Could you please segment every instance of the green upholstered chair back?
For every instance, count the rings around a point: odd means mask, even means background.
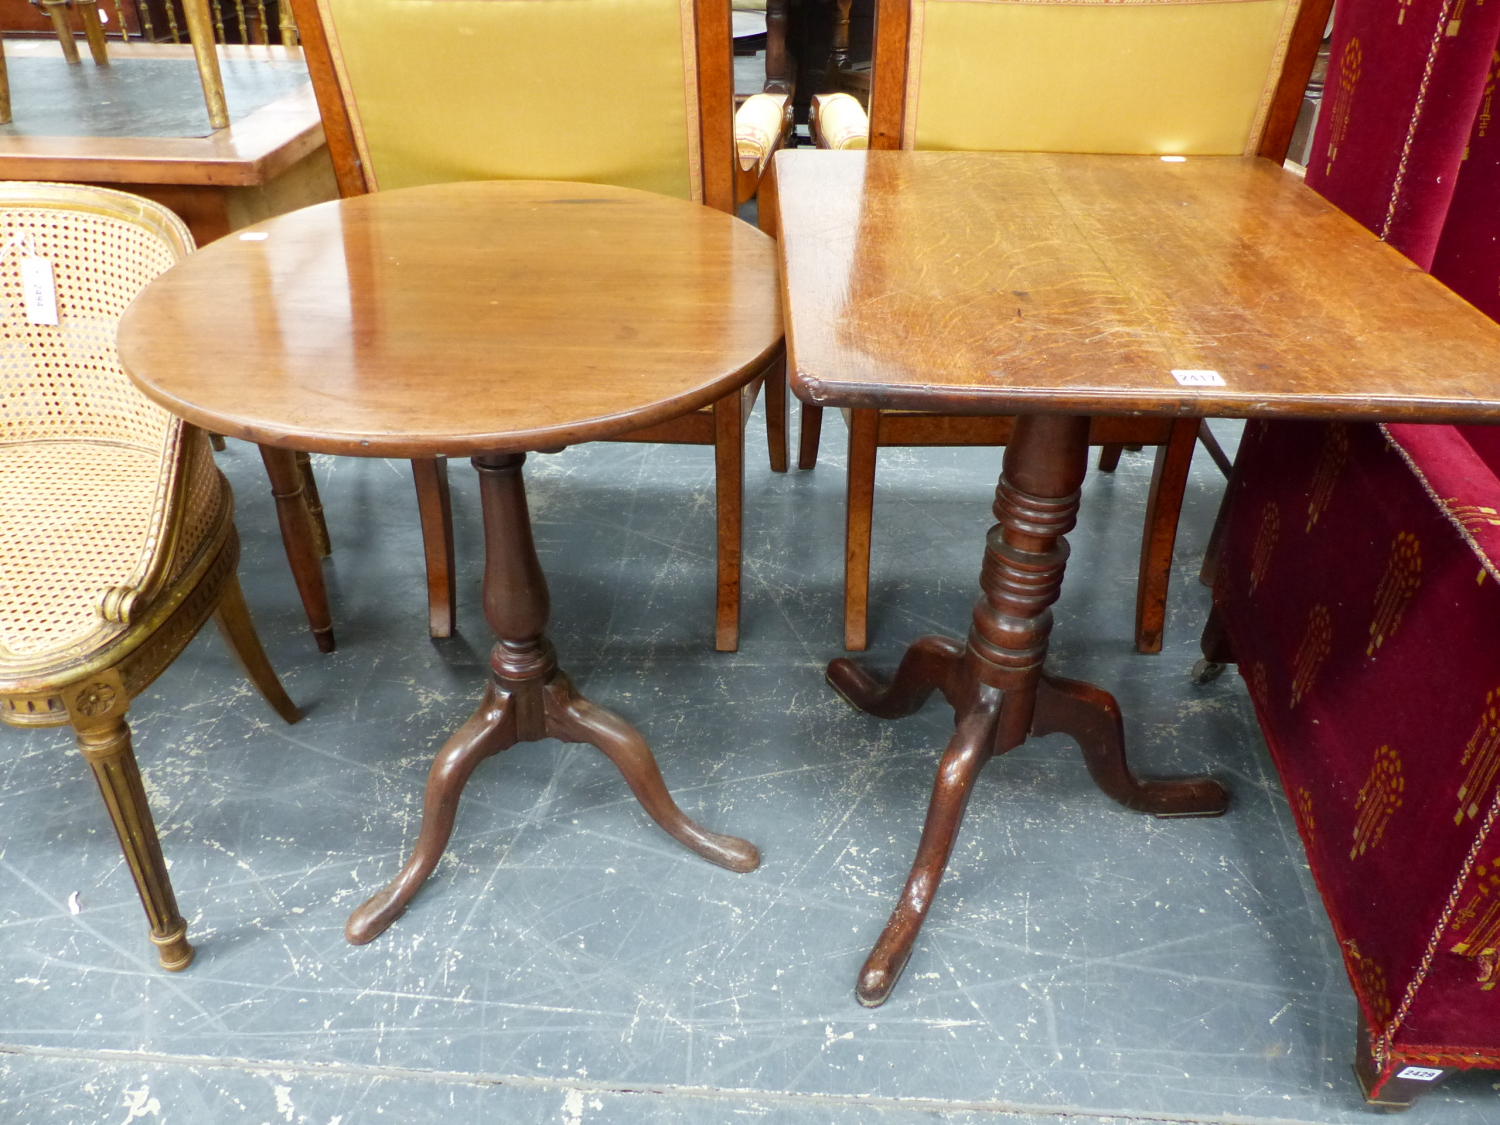
[[[900,91],[899,147],[927,149],[1205,155],[1254,154],[1264,133],[1301,3],[1287,0],[881,0],[881,36],[898,30],[892,9],[906,9],[905,44],[880,44],[876,74],[898,52],[905,72]]]
[[[295,6],[337,168],[340,154],[333,133],[343,132],[358,172],[341,169],[344,193],[474,179],[566,180],[619,185],[704,201],[704,112],[730,136],[728,2],[695,4],[695,0],[298,0]],[[700,5],[716,33],[722,5],[724,66],[700,62]],[[726,88],[699,90],[718,79]]]

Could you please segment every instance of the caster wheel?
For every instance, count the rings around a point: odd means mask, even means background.
[[[1190,677],[1195,683],[1202,684],[1210,683],[1220,677],[1227,667],[1226,664],[1210,661],[1206,659],[1200,659],[1194,665],[1190,673]]]

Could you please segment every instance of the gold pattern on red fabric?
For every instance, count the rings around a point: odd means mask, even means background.
[[[1323,449],[1315,471],[1308,508],[1308,518],[1305,530],[1310,533],[1330,502],[1336,484],[1349,455],[1350,443],[1347,423],[1334,422],[1327,427]]]
[[[1500,526],[1500,511],[1492,507],[1485,506],[1460,504],[1456,498],[1447,498],[1442,502],[1455,521],[1465,528],[1474,528],[1482,526]]]
[[[1477,726],[1466,746],[1461,764],[1468,767],[1468,772],[1457,792],[1459,807],[1454,818],[1455,825],[1461,825],[1465,817],[1476,819],[1482,808],[1487,806],[1500,772],[1500,689],[1493,689],[1486,695],[1484,707]]]
[[[1311,792],[1305,787],[1299,786],[1296,790],[1296,800],[1299,819],[1310,846],[1315,835],[1315,820],[1313,800]]]
[[[1252,594],[1267,572],[1281,528],[1281,518],[1278,506],[1273,502],[1268,502],[1265,507],[1253,551],[1250,578],[1250,589]]]
[[[1493,990],[1497,980],[1497,962],[1500,958],[1500,869],[1494,856],[1489,865],[1481,864],[1475,869],[1475,878],[1470,893],[1452,919],[1450,929],[1459,939],[1450,947],[1452,952],[1474,959],[1478,964],[1478,982],[1482,991]]]
[[[1293,709],[1308,695],[1325,661],[1332,649],[1332,617],[1326,605],[1318,604],[1312,608],[1301,644],[1294,660],[1290,705]]]
[[[1374,615],[1369,628],[1370,639],[1366,654],[1371,657],[1398,630],[1405,608],[1420,585],[1421,573],[1421,550],[1417,536],[1408,532],[1400,532],[1393,541],[1389,561],[1376,593]]]
[[[1361,953],[1356,942],[1352,939],[1345,942],[1345,951],[1354,976],[1359,984],[1363,997],[1369,1006],[1373,1032],[1377,1033],[1389,1023],[1393,1011],[1385,972],[1379,964]]]
[[[1340,145],[1347,134],[1353,95],[1362,72],[1363,50],[1360,40],[1356,35],[1350,39],[1341,54],[1339,67],[1340,81],[1334,103],[1328,140],[1325,175],[1331,175]]]
[[[1376,752],[1371,771],[1356,800],[1357,817],[1353,832],[1353,845],[1349,859],[1354,860],[1378,845],[1391,818],[1402,805],[1405,784],[1399,753],[1389,745],[1383,745]]]

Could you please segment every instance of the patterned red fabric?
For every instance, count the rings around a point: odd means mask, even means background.
[[[1500,121],[1494,118],[1497,78],[1500,74],[1500,47],[1492,55],[1489,71],[1432,266],[1433,274],[1491,317],[1500,320]]]
[[[1350,0],[1337,4],[1327,81],[1308,166],[1307,184],[1426,269],[1431,268],[1446,223],[1500,33],[1500,5],[1461,0]],[[1493,205],[1465,212],[1492,232],[1500,228]]]
[[[1488,552],[1500,543],[1500,477],[1500,434],[1478,427],[1390,426],[1391,440],[1374,424],[1250,422],[1240,447],[1214,599],[1286,791],[1359,1002],[1370,1025],[1382,1082],[1401,1065],[1500,1067],[1500,830],[1500,647],[1491,642],[1500,624],[1500,588]],[[1472,430],[1484,451],[1464,436]]]

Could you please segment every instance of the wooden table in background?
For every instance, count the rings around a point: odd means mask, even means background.
[[[1051,674],[1043,665],[1085,471],[1090,415],[1229,416],[1471,422],[1500,420],[1500,327],[1278,167],[1265,159],[881,151],[792,152],[776,156],[789,368],[795,394],[813,405],[1019,415],[998,488],[968,642],[932,635],[913,642],[888,685],[843,658],[827,667],[831,686],[856,706],[886,719],[912,714],[937,689],[955,709],[957,729],[942,760],[914,864],[903,893],[859,977],[855,995],[868,1007],[886,1000],[908,958],[943,873],[973,784],[985,762],[1034,736],[1060,732],[1077,739],[1094,782],[1125,806],[1161,816],[1219,815],[1228,796],[1211,778],[1139,781],[1127,766],[1120,710],[1107,691]]]
[[[595,745],[613,761],[646,811],[671,835],[710,861],[740,872],[758,866],[758,851],[746,841],[705,831],[676,807],[644,739],[626,721],[583,698],[560,669],[544,631],[550,603],[533,542],[522,477],[524,454],[636,430],[697,409],[744,385],[779,357],[781,340],[773,242],[749,225],[709,207],[629,189],[563,183],[471,182],[375,193],[287,214],[194,254],[150,285],[121,321],[120,352],[123,367],[151,399],[201,427],[273,448],[376,457],[471,456],[479,472],[486,550],[483,605],[496,637],[489,682],[479,708],[440,751],[431,770],[418,843],[397,879],[352,914],[345,933],[356,944],[373,939],[397,917],[436,865],[449,838],[461,790],[478,762],[518,742],[550,737]]]
[[[0,180],[43,180],[96,184],[146,196],[174,210],[187,224],[200,247],[239,228],[294,209],[337,198],[338,193],[315,98],[309,83],[204,136],[61,136],[0,135]],[[186,45],[110,43],[112,67],[128,67],[138,59],[192,59],[192,49]],[[294,60],[301,57],[299,48],[219,46],[223,60]],[[30,45],[23,57],[13,50],[13,63],[59,53],[55,43]],[[195,97],[202,99],[192,65],[184,65],[180,81]],[[13,100],[27,97],[26,89],[17,83],[18,67],[12,66]]]

